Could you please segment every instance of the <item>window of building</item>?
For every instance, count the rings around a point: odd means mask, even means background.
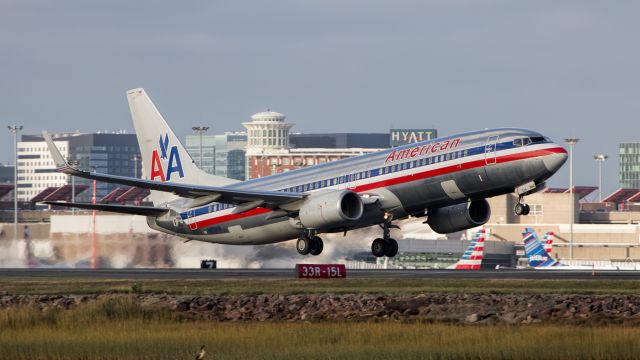
[[[530,208],[530,216],[542,216],[543,214],[543,208],[542,204],[529,204]]]

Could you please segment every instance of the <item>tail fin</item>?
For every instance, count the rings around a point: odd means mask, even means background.
[[[559,262],[548,255],[533,229],[529,228],[526,228],[523,233],[523,239],[525,247],[525,251],[528,261],[530,267],[534,268],[538,268],[556,266],[560,265]]]
[[[544,237],[543,242],[544,240],[544,248],[546,252],[550,255],[553,247],[554,233],[555,232],[547,232]]]
[[[463,255],[458,262],[449,268],[455,269],[459,269],[476,270],[480,269],[483,258],[484,250],[485,239],[488,234],[488,230],[480,229],[474,236],[468,247]]]
[[[134,126],[141,152],[144,166],[144,174],[151,180],[166,182],[199,184],[215,186],[222,186],[237,182],[234,180],[208,174],[198,168],[193,161],[188,153],[148,96],[142,88],[126,91]],[[171,194],[152,191],[150,197],[155,206],[177,197]]]

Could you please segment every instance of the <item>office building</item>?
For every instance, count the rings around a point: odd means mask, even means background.
[[[358,148],[375,148],[377,149],[389,147],[389,133],[327,133],[309,134],[295,133],[289,135],[289,142],[291,147],[299,149],[306,148],[326,148],[335,149]]]
[[[227,132],[222,135],[188,135],[186,138],[186,148],[196,165],[207,173],[239,180],[245,180],[245,148],[247,144],[247,133],[243,132]],[[200,140],[202,140],[202,149],[200,147]],[[202,159],[200,155],[202,150]]]
[[[89,134],[75,133],[68,133],[52,134],[52,138],[63,156],[80,169],[131,177],[142,177],[139,147],[135,134],[128,134],[123,131],[111,133],[93,133]],[[41,135],[23,135],[21,140],[18,144],[18,200],[27,201],[48,187],[57,187],[72,183],[70,176],[57,171],[47,146]],[[102,182],[97,182],[96,187],[97,198],[102,198],[119,185]],[[87,191],[78,196],[77,201],[91,201],[92,191]],[[74,183],[92,187],[92,182],[86,179],[76,178]]]
[[[622,188],[640,188],[640,143],[621,143],[619,146],[619,186]]]

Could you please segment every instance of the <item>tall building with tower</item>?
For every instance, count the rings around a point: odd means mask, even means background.
[[[360,137],[356,136],[351,137],[346,134],[290,134],[290,130],[295,124],[285,122],[286,116],[277,112],[267,111],[254,114],[249,122],[242,123],[247,129],[248,139],[246,157],[246,169],[247,179],[260,177],[324,163],[377,151],[381,148],[347,147],[337,147],[337,145],[346,145],[350,141],[354,143],[358,141],[366,143],[366,135]],[[388,144],[388,134],[386,140],[381,140],[381,145]],[[294,147],[297,143],[298,147]]]

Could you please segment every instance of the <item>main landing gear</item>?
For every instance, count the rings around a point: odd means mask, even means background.
[[[298,253],[302,255],[306,255],[310,254],[316,256],[321,254],[323,250],[323,241],[320,237],[309,231],[304,233],[297,241],[296,246]]]
[[[524,197],[520,195],[518,202],[515,206],[514,209],[514,213],[519,216],[525,216],[529,214],[530,210],[530,209],[529,205],[523,202]]]
[[[400,228],[396,225],[391,225],[391,217],[388,217],[383,224],[379,224],[383,230],[383,238],[378,238],[374,240],[371,246],[371,249],[374,256],[379,257],[385,256],[389,257],[393,257],[397,255],[398,251],[398,244],[396,240],[390,237],[390,228]]]

